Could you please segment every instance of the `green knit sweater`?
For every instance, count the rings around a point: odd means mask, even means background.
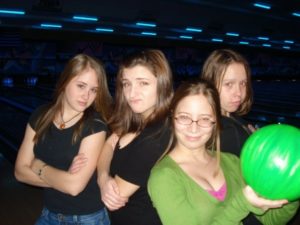
[[[246,199],[242,193],[242,189],[245,185],[241,174],[239,158],[229,153],[221,153],[221,167],[225,177],[227,188],[227,192],[224,201],[219,201],[200,186],[183,171],[177,164],[177,163],[168,156],[164,157],[152,170],[148,183],[148,191],[154,206],[157,210],[163,225],[237,225],[242,224],[241,220],[247,216],[249,212],[255,213],[260,221],[266,225],[282,225],[287,223],[295,214],[299,205],[299,202],[290,203],[279,209],[268,210],[265,214],[261,209],[253,207]]]

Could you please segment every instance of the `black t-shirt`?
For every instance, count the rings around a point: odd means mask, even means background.
[[[251,132],[247,127],[247,122],[240,118],[241,117],[234,116],[228,117],[222,116],[221,120],[222,126],[220,137],[220,147],[221,151],[233,153],[239,157],[244,143],[247,139],[250,136]]]
[[[170,132],[169,127],[162,122],[147,127],[129,144],[121,149],[120,150],[117,144],[111,164],[111,176],[117,175],[123,179],[140,187],[130,198],[126,205],[118,210],[111,212],[111,219],[112,225],[162,225],[155,209],[152,205],[152,203],[147,191],[147,182],[150,175],[150,171],[167,147],[170,139]]]
[[[107,131],[107,127],[98,113],[94,112],[91,119],[87,120],[83,127],[80,137],[76,143],[72,144],[73,133],[78,123],[68,128],[61,130],[57,128],[53,123],[50,128],[50,129],[46,134],[43,139],[38,142],[34,147],[34,151],[35,157],[58,169],[67,171],[71,164],[74,157],[78,154],[81,142],[84,138],[97,132]],[[104,206],[100,199],[100,191],[97,184],[97,176],[96,169],[84,190],[76,196],[73,196],[63,193],[52,188],[44,188],[44,205],[51,211],[57,213],[82,215],[85,214],[89,214],[97,211],[103,208]],[[30,126],[35,130],[35,124],[37,120],[45,110],[46,106],[41,106],[31,116],[29,120]]]
[[[228,117],[222,116],[221,120],[222,124],[222,128],[220,138],[220,145],[221,151],[233,153],[239,157],[240,156],[243,145],[247,139],[251,134],[251,132],[247,126],[248,125],[246,121],[239,117],[234,115],[231,115],[231,117]],[[261,224],[251,212],[243,221],[243,225],[259,225]]]

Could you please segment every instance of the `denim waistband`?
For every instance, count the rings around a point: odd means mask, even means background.
[[[83,222],[88,220],[92,220],[93,218],[102,217],[106,217],[108,216],[107,211],[104,207],[103,209],[90,214],[78,215],[68,215],[59,213],[55,213],[50,211],[46,208],[43,208],[42,213],[42,215],[51,218],[52,220],[56,220],[62,222]]]

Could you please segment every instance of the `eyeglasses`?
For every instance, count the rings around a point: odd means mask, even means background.
[[[173,118],[179,123],[179,124],[188,126],[192,125],[193,122],[196,122],[197,125],[204,128],[209,128],[213,126],[216,122],[211,120],[209,117],[202,117],[197,120],[193,120],[189,117],[185,115],[180,115]]]

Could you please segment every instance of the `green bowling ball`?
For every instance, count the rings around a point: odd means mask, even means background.
[[[292,201],[300,199],[300,130],[297,128],[289,125],[279,124],[275,124],[266,126],[254,132],[247,140],[242,148],[241,157],[241,170],[246,183],[250,186],[261,196],[265,198],[274,200],[285,199]]]

